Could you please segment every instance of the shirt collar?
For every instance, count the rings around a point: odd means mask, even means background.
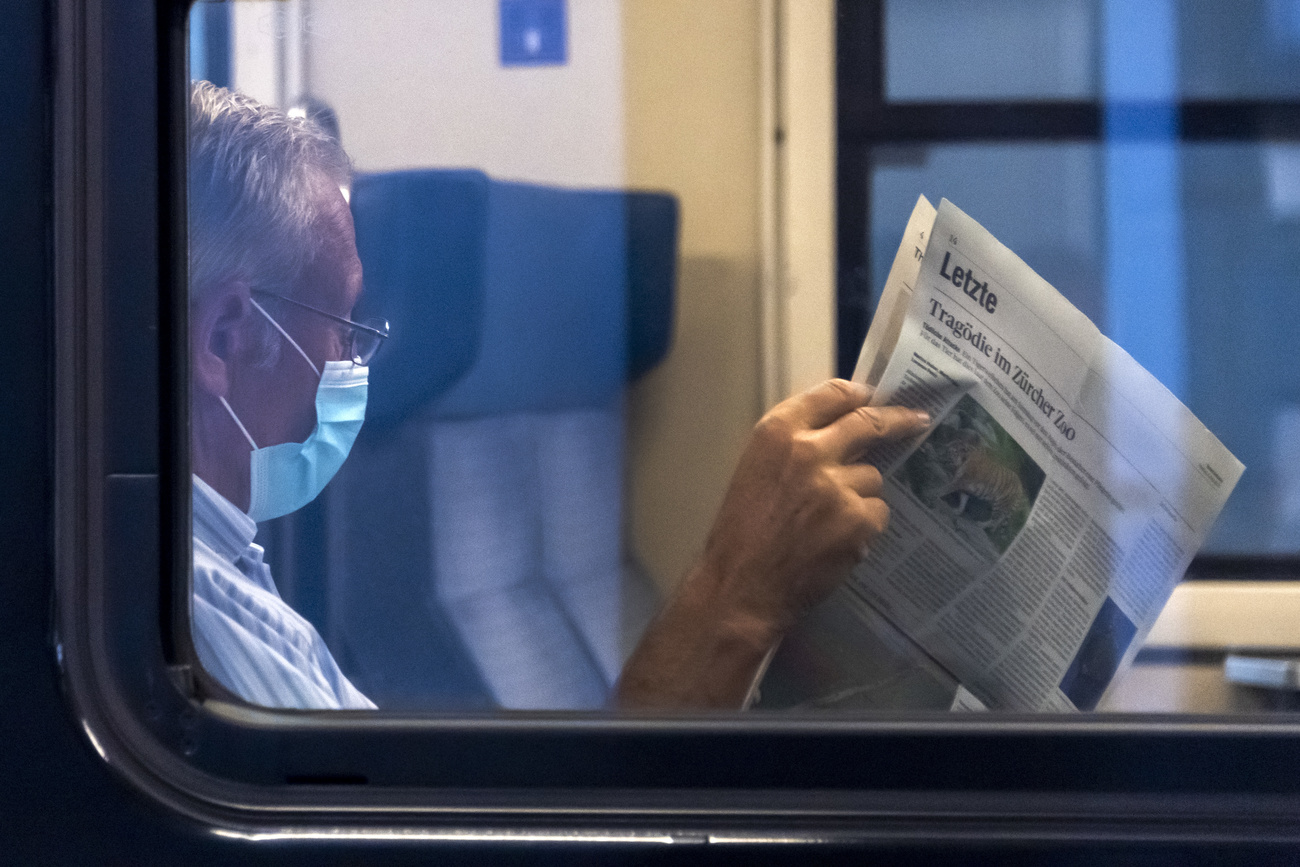
[[[192,521],[194,537],[211,548],[214,552],[233,563],[248,549],[257,533],[257,523],[195,474],[192,478]]]

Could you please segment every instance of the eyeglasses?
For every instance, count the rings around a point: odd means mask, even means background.
[[[351,329],[350,357],[354,364],[363,366],[368,365],[390,333],[389,323],[383,318],[368,318],[359,323],[330,313],[304,303],[267,290],[253,289],[253,293],[279,300],[310,311],[339,323]]]

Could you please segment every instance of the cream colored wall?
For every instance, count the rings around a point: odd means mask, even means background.
[[[626,172],[630,186],[667,190],[679,196],[682,212],[678,306],[674,347],[666,362],[631,389],[629,430],[631,539],[635,554],[663,589],[682,575],[699,551],[749,429],[760,413],[759,281],[760,99],[760,8],[754,0],[623,0]]]
[[[780,397],[808,388],[834,374],[836,237],[835,190],[835,0],[779,0],[777,7],[779,40],[778,118],[785,135],[775,155],[779,190],[774,206],[779,227],[778,238],[780,325],[778,333],[779,346],[771,350],[781,358]]]

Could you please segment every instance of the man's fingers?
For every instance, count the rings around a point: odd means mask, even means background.
[[[860,543],[858,552],[860,558],[865,558],[879,537],[887,528],[890,516],[890,508],[884,501],[878,498],[869,498],[861,501],[862,514],[864,519],[863,526],[865,532],[864,537]]]
[[[866,405],[873,393],[870,387],[840,379],[830,379],[780,403],[770,411],[769,415],[781,418],[799,427],[813,430],[825,427],[853,410]]]
[[[820,433],[826,447],[833,458],[845,462],[854,460],[875,442],[901,439],[921,432],[929,425],[930,419],[927,413],[896,406],[881,407],[862,407],[843,416]]]
[[[838,468],[841,481],[859,495],[865,498],[875,498],[881,495],[883,488],[883,480],[880,472],[876,467],[865,464],[848,464]]]

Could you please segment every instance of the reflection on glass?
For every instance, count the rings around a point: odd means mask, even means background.
[[[1294,463],[1290,458],[1300,379],[1285,336],[1295,330],[1294,275],[1300,264],[1300,200],[1295,191],[1300,170],[1292,145],[1250,144],[1184,144],[1178,150],[1185,285],[1187,404],[1249,468],[1224,511],[1205,550],[1214,553],[1268,554],[1294,552],[1300,545]],[[1113,333],[1105,279],[1110,231],[1102,198],[1101,145],[949,145],[909,149],[878,149],[873,157],[870,254],[874,286],[881,286],[897,245],[897,229],[919,192],[935,199],[944,195],[960,205],[968,201],[975,216],[1108,333]]]
[[[202,236],[234,231],[219,191],[191,190],[191,343],[211,364],[193,363],[196,645],[214,686],[271,706],[441,710],[603,709],[630,695],[641,705],[740,707],[786,613],[828,589],[797,584],[818,577],[822,526],[758,521],[795,490],[745,449],[761,381],[757,176],[752,84],[734,73],[753,58],[719,53],[705,23],[726,32],[735,21],[703,7],[689,35],[656,3],[569,0],[565,52],[548,65],[503,66],[496,3],[395,2],[378,11],[341,0],[196,4],[191,20],[192,72],[284,112],[301,143],[280,173],[307,204],[305,224],[249,222],[224,243],[226,259],[207,256]],[[1287,455],[1300,415],[1286,360],[1245,356],[1241,345],[1284,346],[1300,159],[1285,146],[1201,145],[1178,149],[1186,342],[1187,402],[1252,469],[1225,511],[1211,551],[1293,551],[1300,538],[1300,487]],[[872,154],[870,263],[879,288],[917,194],[960,203],[1106,331],[1113,329],[1114,211],[1108,211],[1109,164],[1100,145],[1075,143],[878,147]],[[1000,3],[935,17],[931,4],[887,4],[888,94],[894,100],[1095,99],[1098,89],[1098,4],[1063,0],[1047,4]],[[949,707],[956,683],[929,660],[911,660],[882,622],[857,681],[873,687],[844,695],[838,711]],[[731,617],[737,597],[718,574],[738,564],[772,582],[762,618]],[[347,325],[389,319],[392,335],[362,373]],[[699,66],[672,66],[655,47],[695,38]],[[1097,665],[1079,663],[1068,688],[1092,702]],[[1181,13],[1179,52],[1191,44],[1198,13]],[[1102,619],[1097,647],[1125,634],[1121,621]],[[1012,46],[972,57],[962,41]],[[922,40],[921,25],[938,26],[944,51]],[[366,421],[356,430],[356,396],[364,380]],[[775,680],[758,707],[784,706]],[[1200,67],[1180,52],[1182,82]],[[949,503],[979,519],[980,502]],[[737,622],[762,627],[733,641]],[[728,498],[732,476],[751,487]],[[233,305],[206,304],[224,290]]]
[[[1105,263],[1104,209],[1100,197],[1102,178],[1101,150],[1097,145],[1019,143],[877,148],[872,155],[869,258],[872,270],[871,283],[877,293],[883,287],[904,224],[919,194],[936,203],[945,197],[961,207],[1043,276],[1106,333],[1105,297],[1102,285]]]
[[[1251,0],[1230,5],[1210,3],[1178,3],[1180,87],[1182,96],[1188,99],[1293,99],[1300,88],[1300,6],[1292,0]]]
[[[393,4],[381,15],[349,3],[255,2],[197,4],[191,16],[192,70],[253,99],[205,90],[192,143],[195,343],[224,347],[234,339],[203,324],[210,292],[235,289],[265,347],[262,367],[234,376],[210,414],[205,396],[219,391],[200,374],[195,377],[195,634],[200,660],[223,688],[257,704],[293,707],[473,708],[600,708],[658,595],[623,543],[623,393],[630,379],[660,364],[669,334],[676,211],[671,197],[604,189],[624,186],[618,14],[577,3],[572,23],[585,48],[566,69],[504,69],[490,51],[497,23],[494,4]],[[351,211],[343,236],[320,239],[312,220],[287,235],[245,267],[282,276],[239,279],[203,270],[209,236],[261,218],[251,183],[224,212],[223,190],[205,197],[208,176],[239,182],[241,159],[265,164],[263,197],[304,196],[320,218]],[[377,315],[393,319],[391,344],[367,367],[334,370],[364,359],[349,319],[369,326]],[[355,428],[357,406],[334,410],[334,396],[367,393],[364,426],[338,433],[335,414]],[[336,192],[312,190],[320,174]],[[324,245],[315,258],[294,246]],[[642,290],[630,311],[629,286]],[[257,138],[258,124],[279,131]]]
[[[885,58],[885,100],[894,102],[957,101],[1074,100],[1095,98],[1098,88],[1096,68],[1100,12],[1098,0],[999,0],[977,4],[954,4],[936,0],[895,0],[885,3],[884,26]]]
[[[735,155],[752,149],[750,118],[707,89],[698,92],[727,110],[684,112],[709,128],[732,122],[738,142],[675,156],[667,193],[631,190],[632,167],[660,167],[662,128],[624,111],[625,40],[636,40],[617,5],[600,0],[567,3],[567,48],[537,65],[493,49],[524,16],[497,16],[494,4],[393,2],[382,9],[316,0],[236,3],[204,11],[193,56],[206,69],[227,69],[233,91],[197,83],[191,121],[191,313],[194,523],[193,636],[210,689],[265,706],[292,708],[468,709],[741,708],[768,654],[801,610],[830,590],[884,523],[883,502],[855,463],[860,445],[919,432],[918,414],[892,407],[878,429],[856,414],[866,392],[829,385],[782,405],[780,419],[744,445],[755,418],[757,318],[752,248],[739,256],[694,223],[695,259],[682,265],[683,339],[694,361],[684,367],[670,354],[677,291],[679,200],[713,201]],[[727,237],[746,238],[746,220],[730,205],[713,211]],[[635,88],[658,80],[658,63],[626,66]],[[675,23],[672,12],[652,4],[637,12],[661,28]],[[228,33],[228,64],[217,63],[214,33]],[[379,316],[393,323],[381,353],[371,353],[380,334]],[[727,365],[744,369],[720,390]]]
[[[978,4],[951,4],[936,0],[893,0],[884,4],[885,100],[898,102],[1018,101],[1094,100],[1104,91],[1107,26],[1111,41],[1124,42],[1124,34],[1115,30],[1115,19],[1169,18],[1176,71],[1173,97],[1192,100],[1292,99],[1300,87],[1300,6],[1292,0],[1246,0],[1234,3],[1131,3],[1120,0],[999,0]],[[1164,44],[1148,48],[1159,52]]]
[[[1293,424],[1300,380],[1293,353],[1287,351],[1289,336],[1300,323],[1300,311],[1294,301],[1297,268],[1300,264],[1300,222],[1292,190],[1300,176],[1288,145],[1256,144],[1207,144],[1183,147],[1183,192],[1187,258],[1190,404],[1250,468],[1221,519],[1212,542],[1213,550],[1236,553],[1291,553],[1300,548],[1294,514]]]

